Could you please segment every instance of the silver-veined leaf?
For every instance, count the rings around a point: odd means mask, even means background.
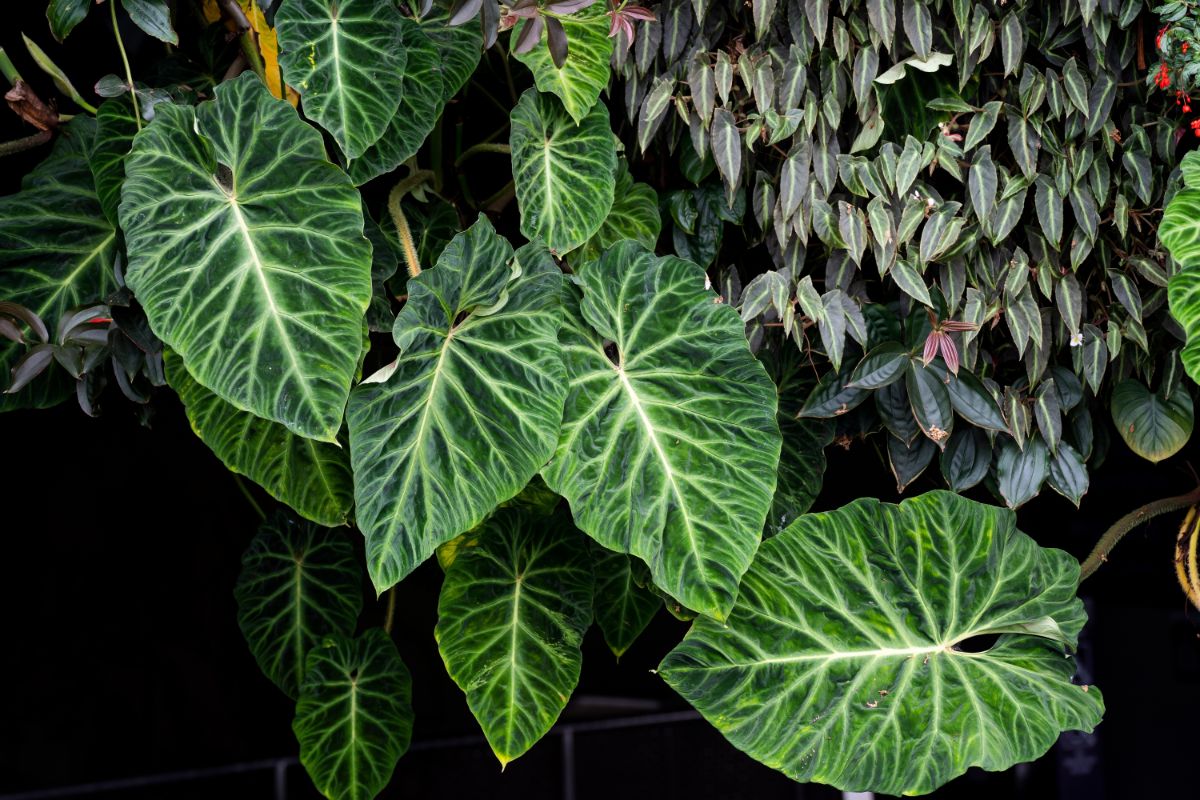
[[[1182,169],[1189,188],[1177,193],[1166,207],[1158,232],[1161,241],[1183,269],[1170,280],[1168,292],[1170,312],[1186,331],[1188,343],[1181,355],[1187,373],[1195,381],[1200,382],[1200,176],[1200,154],[1190,153],[1184,158]]]
[[[348,455],[343,447],[298,436],[279,424],[234,407],[196,382],[174,353],[164,353],[167,380],[182,400],[193,431],[232,472],[245,475],[302,516],[324,525],[334,526],[346,524],[353,501],[353,488]]]
[[[632,239],[651,249],[655,247],[661,231],[662,219],[660,215],[657,192],[647,184],[634,182],[624,161],[619,163],[612,207],[599,229],[584,245],[573,253],[571,259],[572,263],[593,260],[599,257],[603,251],[624,239]]]
[[[301,93],[305,115],[327,130],[350,160],[356,159],[382,136],[396,113],[405,84],[406,50],[401,44],[406,22],[392,0],[289,0],[281,6],[275,20],[280,50],[279,63],[285,81]]]
[[[750,353],[738,313],[705,288],[705,275],[696,265],[675,257],[658,258],[639,244],[626,241],[576,271],[583,298],[570,291],[560,336],[570,384],[558,450],[542,473],[549,487],[568,499],[577,525],[607,548],[639,556],[651,567],[654,583],[688,607],[719,618],[726,616],[736,594],[738,581],[754,554],[774,493],[781,443],[776,414],[776,389],[760,363]]]
[[[517,495],[554,452],[567,384],[557,334],[560,321],[561,274],[544,249],[529,244],[514,257],[512,248],[483,217],[446,246],[437,264],[408,281],[409,299],[395,321],[394,336],[402,351],[395,363],[353,390],[348,410],[351,462],[354,470],[357,522],[366,537],[368,571],[379,592],[399,582],[445,542],[475,527],[501,502]]]
[[[234,593],[238,608],[238,624],[262,672],[293,699],[299,696],[307,654],[329,634],[352,635],[362,604],[361,571],[346,532],[320,527],[309,522],[297,522],[284,512],[277,512],[262,525],[242,557],[242,567]]]
[[[588,7],[569,15],[558,18],[569,40],[570,45],[569,56],[561,68],[555,65],[550,52],[544,43],[548,33],[543,31],[538,43],[526,53],[514,53],[514,57],[532,71],[537,90],[558,95],[567,112],[577,124],[582,123],[609,82],[614,39],[608,37],[610,21],[606,5],[594,3]],[[529,20],[522,20],[514,29],[511,41],[517,42]]]
[[[532,240],[542,239],[555,253],[562,255],[583,244],[599,230],[613,205],[617,170],[615,140],[610,130],[607,108],[602,104],[595,104],[579,124],[575,123],[555,96],[530,89],[523,94],[512,112],[510,141],[513,171],[522,234]]]
[[[627,554],[614,552],[593,542],[591,554],[595,583],[594,611],[596,621],[610,650],[619,659],[640,635],[663,604],[662,599],[651,591],[638,583],[634,570],[634,560]]]
[[[587,539],[572,528],[566,517],[544,517],[517,509],[502,509],[483,526],[473,546],[461,549],[448,569],[439,599],[435,637],[450,677],[463,689],[469,706],[502,766],[523,754],[553,726],[578,682],[582,659],[580,645],[592,618],[593,578]]]
[[[138,135],[128,161],[119,214],[129,253],[128,283],[143,306],[154,332],[179,355],[195,380],[238,408],[280,423],[301,436],[334,442],[363,345],[362,320],[371,296],[371,252],[365,237],[359,196],[346,176],[326,159],[321,134],[301,121],[288,102],[275,99],[252,72],[217,87],[215,100],[194,108],[166,103],[159,104],[154,122]]]
[[[483,49],[481,30],[477,25],[448,25],[451,3],[447,0],[436,0],[429,13],[417,20],[425,33],[435,46],[439,55],[437,66],[441,74],[441,80],[443,101],[449,101],[468,81],[479,63]]]
[[[1121,437],[1131,449],[1141,457],[1156,463],[1170,457],[1183,448],[1190,438],[1194,424],[1193,402],[1186,385],[1180,385],[1167,399],[1162,391],[1154,395],[1136,379],[1126,379],[1115,387],[1111,401],[1111,409],[1114,423]]]
[[[386,787],[398,761],[410,744],[413,722],[411,677],[393,642],[381,628],[371,628],[355,640],[339,636],[330,637],[310,652],[292,727],[300,746],[300,760],[317,789],[330,800],[372,800]]]
[[[1065,730],[1091,730],[1100,720],[1104,705],[1099,690],[1071,683],[1075,663],[1067,655],[1087,617],[1075,594],[1080,566],[1066,552],[1041,547],[1016,528],[1013,513],[938,490],[893,506],[866,498],[832,512],[807,515],[761,547],[726,625],[700,618],[658,672],[737,747],[796,780],[829,783],[843,790],[905,795],[927,793],[973,766],[996,771],[1041,756]],[[962,645],[988,633],[1001,635],[988,650],[971,653]]]

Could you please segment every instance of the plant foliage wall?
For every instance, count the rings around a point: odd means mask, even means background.
[[[1197,10],[1188,2],[1157,8],[1171,35],[1141,0],[795,0],[626,2],[251,0],[51,0],[47,28],[24,43],[63,99],[43,99],[0,50],[9,106],[35,131],[8,149],[47,147],[46,157],[0,205],[0,360],[8,377],[0,409],[47,407],[73,397],[89,415],[123,395],[143,408],[172,390],[213,455],[277,501],[245,555],[237,593],[240,627],[265,674],[293,699],[301,762],[328,798],[371,798],[384,789],[412,737],[411,680],[389,632],[358,624],[366,584],[380,597],[434,555],[445,572],[435,636],[444,662],[502,765],[524,754],[554,725],[580,677],[582,636],[594,622],[619,657],[662,607],[694,624],[658,673],[742,751],[798,780],[893,794],[927,793],[973,766],[996,771],[1041,756],[1064,730],[1092,730],[1104,712],[1100,690],[1076,683],[1071,655],[1084,621],[1077,562],[1016,530],[1014,510],[1047,488],[1079,506],[1115,432],[1153,463],[1177,454],[1193,433],[1192,382],[1200,377],[1200,178],[1177,119],[1196,72],[1186,56]],[[814,514],[830,443],[878,449],[902,492],[935,464],[944,487],[892,505],[869,498]],[[81,92],[36,42],[49,36],[72,46],[87,15],[109,15],[125,68]],[[132,27],[172,47],[130,62],[122,38]]]

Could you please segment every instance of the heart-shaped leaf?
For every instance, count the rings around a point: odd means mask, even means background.
[[[1111,408],[1114,423],[1121,437],[1131,449],[1141,457],[1156,463],[1172,456],[1185,446],[1193,432],[1194,420],[1193,402],[1186,385],[1181,385],[1165,399],[1162,391],[1154,395],[1145,386],[1135,379],[1128,379],[1119,383],[1112,393]]]
[[[242,569],[234,592],[238,607],[238,623],[251,651],[264,674],[292,698],[299,696],[307,654],[329,634],[352,635],[363,602],[359,568],[354,551],[345,531],[336,531],[291,519],[286,513],[278,512],[260,528],[242,558]]]
[[[442,100],[449,101],[467,83],[479,63],[483,49],[482,35],[478,25],[448,25],[450,2],[435,1],[429,13],[417,20],[422,29],[434,44],[439,55],[437,66],[442,78]]]
[[[280,9],[275,19],[280,51],[279,62],[285,81],[301,93],[305,115],[326,129],[349,159],[357,158],[383,135],[397,110],[405,84],[406,50],[402,44],[405,21],[392,0],[288,0]]]
[[[662,606],[662,600],[650,590],[639,585],[634,575],[633,560],[627,554],[614,552],[593,542],[591,556],[595,582],[595,617],[606,643],[618,660],[640,635]]]
[[[774,493],[781,441],[776,416],[776,388],[748,347],[742,322],[732,307],[718,302],[697,265],[674,257],[659,258],[637,243],[626,240],[576,272],[584,297],[570,291],[561,334],[570,387],[557,453],[542,473],[549,487],[568,499],[577,525],[606,547],[638,556],[650,565],[655,583],[689,608],[721,618],[733,604],[739,579],[753,558]]]
[[[568,113],[576,123],[581,123],[608,84],[611,70],[610,65],[614,40],[609,37],[609,12],[603,3],[594,3],[586,8],[571,15],[558,18],[570,42],[569,57],[561,68],[555,66],[551,53],[544,43],[547,33],[527,52],[514,54],[515,58],[525,64],[532,71],[537,89],[557,95]],[[516,42],[529,21],[522,20],[514,30],[512,40]]]
[[[410,744],[413,723],[411,677],[393,642],[381,628],[372,628],[354,641],[340,636],[329,637],[310,652],[292,727],[300,746],[300,760],[318,790],[330,800],[372,800],[386,787],[398,761]]]
[[[394,335],[402,351],[395,364],[354,390],[348,408],[351,460],[354,469],[357,523],[367,539],[367,569],[380,592],[405,577],[441,544],[476,526],[501,502],[517,494],[549,458],[557,440],[567,384],[557,337],[560,320],[561,274],[544,249],[529,245],[514,256],[511,247],[483,217],[446,246],[436,265],[408,281],[409,299],[395,321]]]
[[[632,239],[653,250],[657,243],[662,224],[657,193],[647,184],[634,182],[626,164],[622,160],[619,164],[614,196],[614,204],[597,232],[580,248],[571,254],[571,263],[579,263],[599,258],[603,251],[625,239]]]
[[[164,358],[167,380],[180,396],[194,432],[232,472],[246,475],[274,497],[308,519],[329,526],[345,525],[353,502],[353,489],[348,454],[341,446],[298,436],[279,424],[234,407],[196,382],[174,353],[165,353]]]
[[[520,230],[530,240],[542,239],[557,254],[564,254],[583,244],[599,230],[613,205],[617,166],[615,140],[610,130],[607,107],[596,103],[577,125],[566,112],[556,97],[530,89],[523,94],[511,114],[510,146],[516,195],[521,217]]]
[[[661,665],[658,672],[737,747],[796,780],[827,783],[844,790],[908,795],[929,792],[972,766],[996,771],[1041,756],[1065,729],[1090,731],[1100,720],[1104,706],[1099,690],[1071,683],[1075,663],[1067,655],[1087,617],[1075,593],[1080,567],[1066,552],[1043,548],[1015,528],[1014,513],[939,491],[893,505],[865,498],[833,512],[805,515],[786,531],[764,543],[742,583],[740,595],[726,626],[701,617]],[[990,649],[972,653],[971,640],[999,633]]]
[[[280,423],[301,436],[334,442],[363,345],[362,320],[371,296],[371,250],[365,237],[359,196],[346,176],[326,159],[321,134],[301,121],[289,103],[274,99],[253,72],[217,87],[215,100],[194,108],[166,103],[158,105],[155,121],[139,134],[127,163],[119,217],[129,251],[128,283],[142,304],[154,332],[179,355],[195,380],[238,408]]]
[[[577,684],[582,660],[580,645],[592,618],[593,577],[586,538],[573,529],[569,521],[511,508],[501,510],[482,527],[473,546],[461,548],[447,571],[439,599],[435,636],[449,675],[464,691],[470,708],[502,766],[523,754],[552,727]]]

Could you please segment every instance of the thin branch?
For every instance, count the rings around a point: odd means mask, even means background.
[[[1160,515],[1187,508],[1200,502],[1200,485],[1186,494],[1150,502],[1124,516],[1108,529],[1081,565],[1080,582],[1093,574],[1107,559],[1112,550],[1127,533],[1149,520]]]
[[[115,2],[109,2],[110,7],[112,26],[124,67],[127,82],[133,107],[136,128],[140,132],[142,128],[141,112],[128,57],[119,29]]]
[[[31,149],[46,143],[52,138],[52,131],[39,131],[38,133],[18,139],[0,143],[0,157],[10,155]]]
[[[240,475],[230,472],[240,491],[256,513],[261,521],[266,521],[266,513],[253,496]]]
[[[477,143],[461,153],[456,159],[454,163],[454,167],[459,167],[466,161],[478,154],[485,153],[510,154],[512,149],[509,144],[501,143]]]
[[[385,632],[390,636],[394,626],[396,602],[396,588],[393,586],[388,592],[388,596],[384,623],[383,627]]]

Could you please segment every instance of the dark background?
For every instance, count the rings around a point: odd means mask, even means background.
[[[258,670],[237,629],[232,591],[242,552],[255,532],[257,516],[219,461],[191,434],[181,408],[169,391],[158,392],[149,429],[141,424],[138,410],[109,388],[102,419],[88,419],[71,403],[50,411],[0,415],[0,615],[0,799],[6,793],[295,755],[290,702]],[[1200,718],[1200,614],[1188,606],[1173,578],[1174,514],[1135,530],[1082,591],[1092,616],[1080,646],[1082,677],[1103,689],[1108,711],[1095,735],[1067,734],[1044,759],[997,775],[973,770],[934,795],[945,798],[1194,796],[1195,720]],[[554,732],[501,774],[458,690],[445,674],[432,636],[441,571],[430,561],[400,586],[395,637],[413,676],[416,719],[413,750],[402,759],[385,797],[556,799],[563,796],[562,740]],[[577,798],[825,798],[840,795],[822,786],[798,786],[737,752],[703,721],[574,734]],[[1048,489],[1019,512],[1020,527],[1040,542],[1083,556],[1112,521],[1144,502],[1189,490],[1194,482],[1185,465],[1200,456],[1196,446],[1158,467],[1136,458],[1117,438],[1079,511]],[[617,664],[594,629],[586,639],[581,683],[564,721],[686,708],[651,670],[687,628],[662,612],[648,631]],[[18,32],[25,30],[65,68],[86,97],[97,77],[121,69],[103,5],[71,35],[72,49],[53,45],[38,1],[6,8],[0,42],[44,99],[56,93],[25,53]],[[864,494],[895,501],[894,482],[868,445],[847,451],[830,447],[826,486],[814,509],[831,509]],[[105,795],[128,798],[273,797],[274,775],[262,772]],[[21,176],[47,149],[0,159],[0,192],[15,192]],[[0,108],[0,142],[33,132]],[[288,798],[313,797],[301,768],[288,770]],[[156,46],[127,30],[135,65]],[[383,609],[369,602],[362,623],[378,624]],[[935,488],[935,479],[926,475],[908,493]]]

